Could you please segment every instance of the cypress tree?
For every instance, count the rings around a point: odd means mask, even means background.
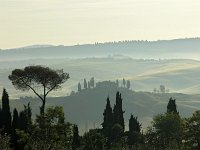
[[[13,148],[17,150],[18,148],[19,150],[19,146],[17,140],[18,142],[19,137],[17,136],[16,129],[19,129],[19,118],[17,109],[16,108],[13,110],[13,114],[12,127],[12,134],[11,138],[12,146],[15,147]]]
[[[90,87],[93,87],[94,89],[94,78],[93,76],[90,80]]]
[[[32,124],[32,117],[31,119],[32,115],[32,110],[30,106],[30,101],[27,106],[24,105],[27,118],[28,122],[28,125]]]
[[[124,116],[123,118],[124,111],[122,109],[122,102],[121,93],[117,92],[116,97],[116,104],[114,106],[113,112],[114,124],[118,124],[122,126],[123,130],[124,130],[125,127],[124,122]]]
[[[32,123],[32,119],[31,118],[32,114],[30,106],[30,103],[28,103],[27,107],[25,104],[24,106],[24,110],[19,113],[19,129],[23,130],[27,130],[28,126]]]
[[[85,78],[84,81],[84,89],[87,89],[87,82]]]
[[[81,90],[81,85],[79,81],[78,86],[78,92],[82,91]]]
[[[13,116],[12,127],[13,129],[17,129],[19,126],[19,118],[17,109],[15,108],[13,111]]]
[[[126,81],[123,77],[123,84],[125,88],[126,85]]]
[[[140,132],[141,128],[141,125],[137,119],[137,117],[133,117],[132,113],[131,116],[129,120],[129,132]]]
[[[10,133],[11,131],[11,115],[9,101],[9,97],[7,92],[6,89],[3,89],[2,102],[2,114],[1,112],[2,116],[2,126],[4,127],[4,131],[7,133]]]
[[[178,114],[178,112],[176,106],[176,100],[171,97],[169,100],[167,107],[167,113],[174,113]]]
[[[142,136],[140,132],[141,128],[141,125],[137,119],[137,117],[133,117],[132,113],[131,116],[129,120],[129,126],[128,139],[128,143],[130,147],[130,148],[134,145],[139,142],[142,142]]]
[[[80,148],[80,138],[79,134],[78,127],[79,126],[75,125],[73,127],[73,133],[72,146],[72,150],[76,150],[79,146]]]
[[[111,108],[109,97],[107,99],[106,109],[105,109],[103,114],[104,118],[103,117],[104,120],[102,124],[103,128],[104,131],[105,129],[105,131],[112,128],[113,123],[113,119],[112,106]]]
[[[116,83],[117,87],[119,87],[119,82],[117,78]]]
[[[126,84],[128,90],[129,89],[130,89],[131,84],[129,79],[128,81],[127,79],[127,86]]]
[[[2,110],[0,105],[0,128],[2,128]]]
[[[90,90],[90,82],[88,80],[88,87]]]
[[[28,129],[27,128],[27,124],[28,120],[27,122],[27,117],[24,111],[21,111],[19,114],[19,129],[24,130]]]
[[[112,106],[111,108],[109,97],[107,97],[107,102],[105,110],[104,108],[103,118],[104,116],[102,125],[103,129],[103,132],[105,136],[106,138],[107,136],[108,142],[107,140],[107,145],[109,148],[112,140],[112,138],[111,140],[112,134],[113,121],[113,117]]]

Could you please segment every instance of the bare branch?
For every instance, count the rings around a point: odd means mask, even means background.
[[[35,88],[33,88],[24,81],[23,80],[22,78],[21,81],[33,91],[43,102],[45,100],[33,89]]]

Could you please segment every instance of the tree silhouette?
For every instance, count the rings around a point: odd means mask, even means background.
[[[128,142],[129,146],[132,146],[136,144],[137,143],[141,142],[142,140],[142,136],[140,132],[141,128],[141,125],[137,119],[137,117],[133,117],[132,113],[131,116],[129,120],[129,127],[128,138]]]
[[[19,125],[19,117],[17,109],[16,108],[13,110],[13,114],[12,127],[14,129],[18,129]]]
[[[69,75],[68,73],[64,73],[63,70],[53,70],[47,67],[39,66],[29,66],[22,69],[17,69],[13,70],[11,75],[9,75],[9,78],[12,82],[15,88],[23,91],[27,91],[31,90],[39,97],[42,102],[42,106],[40,108],[40,113],[43,114],[45,109],[46,99],[47,95],[52,91],[61,88],[61,86],[60,85],[67,81],[68,78],[69,80]],[[42,96],[40,95],[42,94],[37,91],[38,88],[43,90],[43,92]]]
[[[2,102],[2,114],[1,112],[2,116],[2,124],[4,128],[6,133],[10,133],[11,131],[11,115],[9,101],[9,97],[7,92],[6,89],[3,89]]]
[[[117,78],[116,83],[117,87],[119,87],[119,82]]]
[[[12,127],[12,132],[11,141],[13,145],[14,148],[16,149],[20,149],[19,145],[17,141],[19,140],[16,129],[19,129],[19,123],[20,125],[19,118],[19,117],[17,109],[16,108],[13,110],[13,114]]]
[[[82,91],[81,90],[81,85],[79,81],[78,86],[78,92]]]
[[[90,80],[90,86],[94,88],[94,78],[93,76]]]
[[[78,127],[79,126],[75,125],[73,127],[73,133],[72,146],[72,150],[76,150],[79,146],[80,147],[81,142],[80,144],[80,138],[79,134]]]
[[[116,104],[114,105],[113,112],[113,118],[114,124],[118,124],[122,126],[123,130],[125,128],[124,123],[124,116],[123,118],[124,111],[122,109],[122,102],[121,93],[117,92],[116,97]]]
[[[82,150],[103,150],[105,149],[106,139],[101,133],[98,129],[93,129],[95,130],[91,130],[83,135],[83,142],[82,146],[83,144]]]
[[[106,109],[104,111],[103,116],[104,116],[102,125],[103,127],[103,131],[104,135],[108,138],[108,141],[107,141],[109,148],[110,146],[112,133],[113,121],[113,117],[112,106],[111,108],[109,97],[107,99]]]
[[[170,113],[178,113],[176,106],[176,100],[171,97],[169,100],[167,107],[167,112]]]
[[[24,110],[19,113],[19,129],[23,130],[27,130],[29,125],[31,125],[32,121],[31,118],[32,114],[30,106],[29,102],[27,106],[25,104],[24,106]]]
[[[161,114],[154,116],[152,123],[152,127],[151,125],[147,130],[146,137],[146,139],[150,145],[153,145],[159,148],[160,149],[164,149],[169,146],[170,146],[171,143],[176,142],[176,145],[174,145],[174,150],[175,149],[179,149],[175,147],[176,146],[180,146],[182,140],[183,128],[183,124],[181,118],[178,114],[170,113],[164,113],[166,114]]]
[[[131,84],[129,79],[128,81],[127,79],[127,89],[130,89]]]
[[[88,88],[89,90],[91,86],[89,80],[88,83]]]
[[[112,106],[111,108],[109,97],[107,99],[106,109],[105,109],[103,114],[104,118],[104,120],[102,124],[103,128],[103,130],[107,130],[107,129],[112,127],[113,123],[113,119]]]
[[[165,93],[165,86],[164,85],[160,85],[160,91],[161,93]]]
[[[185,140],[187,145],[192,149],[199,150],[200,148],[200,129],[199,131],[200,127],[200,110],[198,110],[194,112],[192,116],[193,117],[188,118],[188,121],[186,123],[186,130],[187,128],[185,135],[186,140]]]
[[[123,77],[123,85],[125,88],[126,82],[126,81]]]
[[[129,132],[140,132],[141,128],[141,125],[137,119],[137,117],[133,117],[132,113],[131,116],[129,120]]]
[[[2,118],[2,110],[0,105],[0,118]],[[2,119],[0,119],[0,127],[1,129],[3,125],[2,124]]]
[[[84,81],[84,89],[87,89],[87,82],[85,78]]]

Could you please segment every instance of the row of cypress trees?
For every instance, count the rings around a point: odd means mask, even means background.
[[[17,143],[18,138],[16,133],[17,129],[26,131],[28,129],[28,125],[31,124],[31,118],[32,114],[31,109],[29,103],[26,107],[24,104],[24,110],[23,110],[18,113],[17,109],[15,107],[12,114],[10,110],[9,97],[9,96],[6,90],[7,89],[3,89],[2,100],[2,104],[0,108],[0,129],[2,129],[2,130],[0,134],[6,134],[10,135],[11,139],[12,147],[15,149],[20,149],[20,145],[18,144]]]
[[[131,116],[129,120],[129,130],[128,132],[124,132],[125,128],[124,119],[123,115],[125,112],[122,107],[122,98],[121,93],[117,92],[116,95],[116,105],[115,103],[113,110],[111,106],[109,97],[107,98],[107,102],[106,107],[104,110],[103,117],[103,121],[102,125],[103,129],[103,132],[105,136],[108,140],[107,141],[107,146],[110,147],[113,142],[117,142],[115,141],[117,137],[118,136],[116,132],[118,130],[115,128],[120,128],[121,126],[122,131],[121,135],[125,135],[128,137],[128,141],[129,145],[133,145],[138,142],[142,138],[138,138],[142,136],[141,131],[141,125],[137,119],[137,117],[134,117],[131,113]],[[136,137],[137,135],[137,139]],[[120,136],[119,138],[121,138]]]

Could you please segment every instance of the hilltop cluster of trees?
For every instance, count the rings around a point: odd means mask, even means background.
[[[130,80],[126,80],[124,77],[122,80],[122,82],[121,86],[125,88],[130,89],[131,85],[131,84]],[[119,80],[117,78],[116,82],[118,88],[119,86]]]
[[[79,92],[83,89],[87,89],[94,88],[95,86],[95,81],[93,76],[88,82],[84,77],[84,79],[83,88],[82,87],[80,81],[78,84],[78,92]]]
[[[165,85],[160,85],[159,89],[155,88],[154,87],[153,92],[154,94],[159,93],[164,94],[165,93],[169,93],[171,91],[168,89],[166,89]]]
[[[109,84],[105,82],[103,83],[104,82],[100,82],[96,83],[96,86],[95,83],[94,77],[93,77],[88,81],[84,78],[82,85],[79,81],[78,86],[78,92],[81,92],[83,90],[89,89],[91,88],[95,88],[93,87],[98,86],[104,84]],[[130,80],[126,80],[124,77],[121,82],[121,87],[125,88],[130,89],[131,85],[131,84]],[[120,87],[119,83],[120,85],[118,78],[115,83],[117,87]],[[76,92],[73,91],[71,95],[72,95]],[[109,80],[108,82],[110,82]]]

